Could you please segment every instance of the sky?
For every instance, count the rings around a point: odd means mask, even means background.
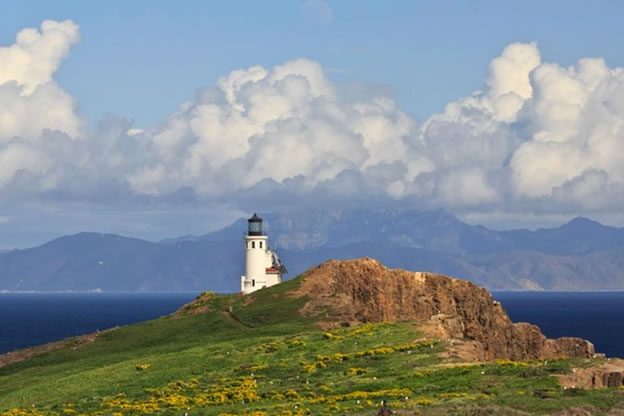
[[[624,29],[619,20],[624,4],[613,1],[498,2],[489,0],[416,2],[267,1],[263,2],[67,1],[61,2],[0,0],[0,248],[29,247],[64,234],[86,231],[113,232],[152,240],[186,234],[202,234],[255,211],[287,210],[303,206],[356,206],[447,209],[467,221],[500,229],[556,225],[581,214],[617,226],[624,225],[624,159],[624,50],[619,45]]]

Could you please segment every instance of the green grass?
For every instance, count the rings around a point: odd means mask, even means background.
[[[592,406],[599,413],[622,403],[624,390],[562,390],[553,375],[583,364],[572,360],[555,360],[517,365],[504,362],[466,365],[450,364],[439,356],[447,348],[444,342],[424,342],[417,326],[409,322],[341,328],[328,333],[316,328],[314,317],[303,319],[297,313],[306,299],[291,299],[286,292],[300,284],[295,280],[257,293],[250,298],[238,296],[207,296],[199,306],[209,309],[204,313],[172,316],[104,333],[93,343],[77,349],[66,348],[0,368],[0,415],[82,414],[97,415],[127,414],[200,415],[238,414],[243,415],[343,415],[374,414],[380,400],[387,399],[401,414],[505,414],[505,409],[514,409],[533,414],[550,414],[569,407]],[[137,370],[139,364],[150,364],[149,368]]]

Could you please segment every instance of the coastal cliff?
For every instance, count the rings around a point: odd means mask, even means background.
[[[593,344],[587,340],[569,337],[550,339],[545,337],[537,326],[526,323],[512,323],[501,304],[493,299],[488,291],[470,282],[431,273],[413,272],[397,269],[388,269],[376,260],[367,258],[345,261],[329,261],[307,271],[302,275],[300,287],[290,294],[294,297],[305,296],[308,300],[300,311],[303,316],[317,315],[326,310],[330,310],[322,324],[327,327],[368,322],[418,321],[424,331],[437,337],[457,340],[457,353],[464,358],[475,360],[510,359],[514,360],[543,359],[562,357],[592,357],[595,353]]]

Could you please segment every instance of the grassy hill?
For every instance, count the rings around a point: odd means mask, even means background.
[[[128,415],[151,414],[174,415],[374,415],[381,399],[386,399],[398,414],[412,415],[553,414],[587,408],[596,415],[624,405],[624,389],[585,390],[561,387],[554,375],[597,364],[603,360],[562,359],[543,361],[497,361],[485,363],[466,363],[449,354],[451,341],[426,338],[416,322],[376,323],[322,330],[315,323],[332,319],[332,310],[320,311],[317,315],[304,318],[298,313],[307,300],[303,297],[294,298],[291,292],[301,284],[301,277],[248,296],[204,294],[175,314],[151,321],[100,333],[90,342],[81,344],[69,339],[60,348],[0,367],[0,416],[78,415]]]

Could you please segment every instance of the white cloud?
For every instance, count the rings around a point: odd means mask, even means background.
[[[535,93],[534,97],[526,102],[527,140],[518,147],[512,155],[510,164],[515,189],[518,194],[530,196],[548,196],[558,187],[581,176],[589,169],[603,170],[608,176],[607,183],[622,183],[624,176],[623,167],[624,113],[608,104],[623,99],[624,74],[620,68],[608,69],[602,59],[582,59],[575,66],[563,68],[555,64],[543,64],[531,74]]]
[[[621,105],[624,99],[624,75],[621,68],[609,69],[601,58],[583,58],[573,67],[565,68],[553,63],[542,63],[536,44],[511,44],[491,63],[485,89],[469,97],[449,104],[444,113],[433,116],[423,124],[419,138],[424,143],[422,151],[434,167],[429,169],[439,178],[454,172],[461,175],[464,164],[480,171],[481,183],[489,192],[466,193],[465,198],[447,198],[463,194],[446,187],[436,188],[433,192],[447,201],[457,209],[488,200],[500,201],[500,208],[551,211],[575,209],[579,212],[612,209],[607,192],[624,183],[624,131],[624,109]]]
[[[139,135],[145,133],[145,131],[144,129],[136,128],[131,128],[127,130],[126,133],[129,136],[134,136]]]
[[[57,185],[55,165],[64,164],[64,160],[56,161],[49,151],[49,143],[45,143],[46,132],[62,132],[68,141],[79,137],[81,122],[75,113],[73,99],[52,80],[52,76],[60,64],[61,60],[67,56],[70,46],[79,40],[78,26],[70,21],[58,22],[47,20],[41,24],[40,30],[28,28],[19,32],[13,45],[6,47],[0,47],[0,189],[15,180],[18,175],[33,175],[39,177],[38,186],[41,191],[53,188]]]
[[[320,182],[334,179],[344,169],[362,169],[378,163],[395,161],[403,158],[408,148],[403,141],[415,124],[389,99],[381,96],[370,102],[349,102],[337,96],[335,88],[327,79],[319,64],[305,59],[297,59],[267,70],[259,67],[235,71],[220,80],[216,89],[201,94],[194,100],[181,105],[179,111],[171,116],[164,126],[153,133],[153,152],[160,156],[148,167],[142,166],[126,178],[137,193],[157,194],[170,192],[182,186],[190,186],[203,195],[220,195],[251,186],[266,178],[279,182],[301,175],[305,178],[303,186],[309,190]]]
[[[22,88],[25,95],[30,95],[38,87],[51,81],[54,73],[58,68],[62,59],[67,56],[71,45],[79,40],[78,25],[70,21],[58,22],[46,19],[41,25],[40,31],[34,28],[26,28],[18,33],[14,44],[8,47],[0,48],[0,84],[13,81]]]
[[[46,129],[63,132],[72,138],[78,138],[82,121],[75,115],[73,99],[53,82],[49,82],[36,87],[31,93],[26,93],[25,89],[13,82],[8,82],[0,85],[0,145],[14,137],[19,137],[29,140],[38,140]]]
[[[330,23],[333,19],[333,12],[331,8],[326,1],[322,0],[304,0],[302,7],[302,11],[305,18],[312,22],[325,25]]]
[[[24,29],[13,45],[0,48],[0,198],[15,198],[43,194],[62,198],[105,201],[109,193],[134,198],[173,199],[187,196],[233,204],[288,204],[290,200],[354,200],[367,198],[446,208],[472,218],[481,218],[485,212],[521,214],[540,212],[551,217],[572,212],[601,214],[618,210],[624,182],[624,69],[608,67],[601,58],[585,58],[569,68],[543,61],[536,43],[510,45],[492,60],[481,91],[448,104],[445,111],[419,123],[401,110],[386,90],[361,85],[351,88],[331,83],[320,64],[306,59],[295,59],[270,68],[255,66],[226,73],[214,87],[201,90],[158,126],[138,129],[123,119],[105,119],[88,135],[74,109],[74,100],[54,82],[52,76],[79,36],[75,23],[46,21],[38,29]]]

